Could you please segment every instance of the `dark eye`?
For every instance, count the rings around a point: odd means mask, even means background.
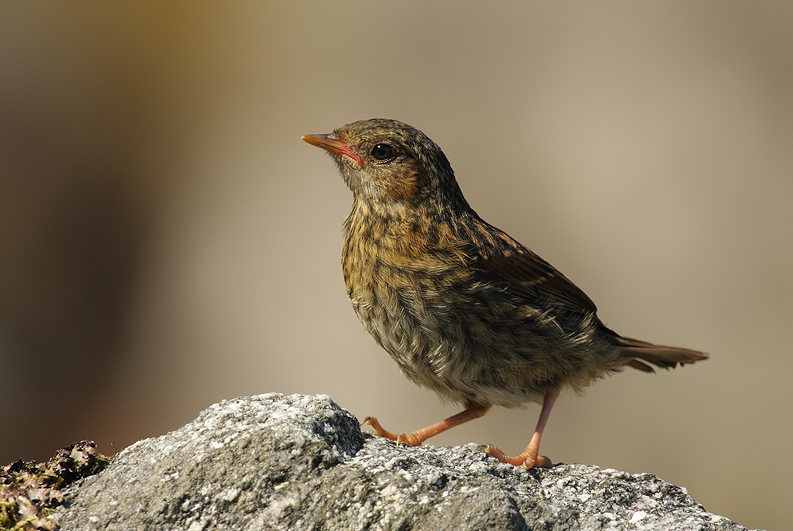
[[[371,152],[373,158],[379,161],[387,161],[392,159],[396,157],[397,153],[395,149],[388,144],[382,143],[377,143],[373,148]]]

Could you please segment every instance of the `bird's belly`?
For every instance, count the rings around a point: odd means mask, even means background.
[[[418,383],[422,383],[430,373],[435,378],[442,376],[442,371],[432,370],[429,360],[431,352],[437,350],[442,342],[437,331],[441,325],[437,319],[411,304],[403,300],[395,293],[384,293],[383,290],[350,298],[354,310],[365,328],[399,365],[407,375]]]
[[[598,375],[591,370],[594,353],[587,343],[569,331],[580,326],[562,326],[551,313],[531,305],[528,300],[506,293],[501,285],[476,281],[468,268],[448,267],[446,262],[434,261],[432,267],[419,268],[417,264],[430,261],[403,261],[409,265],[401,267],[373,251],[350,247],[344,255],[343,268],[348,294],[355,312],[366,329],[397,363],[410,380],[434,391],[443,398],[472,405],[498,405],[513,407],[540,400],[546,390],[567,385],[579,389]]]
[[[352,305],[365,328],[399,365],[403,373],[413,382],[433,390],[442,397],[454,402],[481,405],[497,404],[507,407],[517,407],[531,401],[539,401],[546,388],[555,386],[556,370],[545,358],[534,353],[543,352],[538,338],[534,339],[535,346],[520,333],[530,312],[508,304],[508,308],[495,309],[456,300],[457,291],[453,290],[447,293],[424,290],[420,293],[386,288],[373,288],[350,294]]]

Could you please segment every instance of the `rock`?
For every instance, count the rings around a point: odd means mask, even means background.
[[[558,465],[526,471],[497,461],[470,445],[458,447],[405,447],[361,432],[357,419],[326,396],[268,394],[220,402],[203,411],[195,421],[164,436],[139,442],[122,451],[104,471],[75,483],[64,492],[64,504],[50,516],[65,530],[245,530],[278,529],[291,530],[394,529],[462,530],[485,529],[520,530],[611,529],[742,530],[746,528],[708,512],[682,489],[648,474],[635,475],[583,465]]]

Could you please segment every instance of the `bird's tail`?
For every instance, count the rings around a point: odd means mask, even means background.
[[[617,336],[617,342],[621,350],[620,355],[625,361],[625,365],[644,372],[654,372],[653,368],[648,363],[664,369],[670,369],[675,367],[679,364],[684,365],[707,359],[709,355],[707,353],[681,348],[657,345],[643,341]]]

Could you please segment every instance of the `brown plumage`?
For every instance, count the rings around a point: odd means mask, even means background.
[[[587,295],[551,265],[502,231],[486,223],[471,209],[459,188],[450,165],[440,148],[419,130],[395,120],[374,119],[351,123],[327,135],[306,135],[304,141],[329,151],[354,195],[352,211],[346,220],[342,264],[348,295],[362,324],[412,381],[466,407],[462,413],[413,433],[396,435],[384,430],[372,416],[367,421],[378,435],[416,446],[433,435],[484,414],[492,405],[515,407],[534,401],[544,403],[533,439],[521,455],[509,457],[490,445],[485,449],[503,461],[529,467],[550,462],[537,454],[543,428],[560,389],[582,389],[600,377],[628,366],[653,373],[652,365],[666,369],[708,358],[706,353],[662,346],[622,337],[603,325],[596,315],[597,308]]]

